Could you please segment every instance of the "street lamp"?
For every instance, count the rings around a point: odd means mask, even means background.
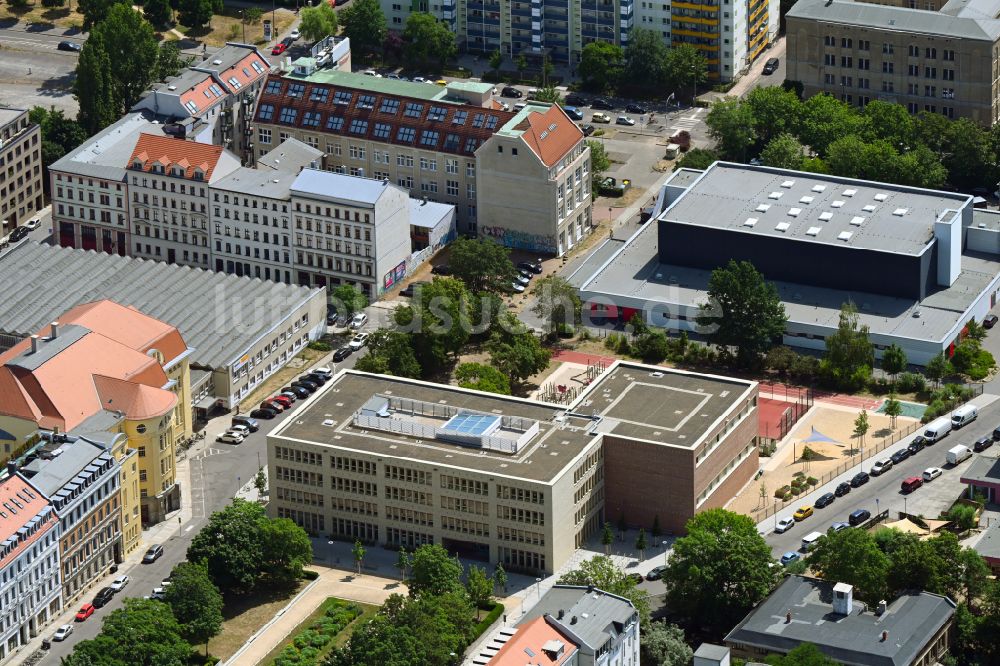
[[[332,568],[333,556],[333,552],[334,540],[328,540],[328,563]]]
[[[664,566],[668,565],[667,564],[667,547],[669,542],[667,540],[663,540],[661,543],[664,548]]]
[[[691,66],[693,87],[693,91],[692,106],[695,106],[697,95],[697,72],[696,67],[693,63]]]
[[[539,577],[535,579],[536,583],[536,595],[540,600],[540,583],[542,579]]]

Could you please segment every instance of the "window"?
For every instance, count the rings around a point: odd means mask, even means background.
[[[336,91],[334,97],[334,103],[340,105],[349,105],[353,97],[352,93],[347,91]]]
[[[348,132],[362,135],[367,133],[368,127],[368,121],[361,119],[353,119]]]
[[[405,106],[404,116],[417,118],[421,117],[423,109],[423,104],[413,103],[407,103],[406,108]]]
[[[369,109],[373,109],[375,104],[376,98],[374,95],[366,94],[360,94],[355,108]]]
[[[824,54],[824,66],[836,66],[836,56],[833,54],[827,53],[829,54]]]
[[[853,66],[853,61],[852,57],[846,56],[841,56],[841,67],[845,68],[849,68]]]
[[[272,120],[274,111],[274,105],[270,104],[260,104],[258,112],[258,116],[261,121],[268,121]]]
[[[329,90],[325,88],[323,88],[316,86],[311,89],[310,98],[311,101],[317,101],[325,104],[328,100]]]
[[[271,130],[263,128],[258,128],[258,139],[260,143],[267,144],[271,144]]]
[[[853,48],[853,46],[852,39],[848,38],[841,38],[841,48]]]
[[[398,99],[385,98],[382,102],[381,106],[379,110],[382,113],[397,114],[399,106],[400,103]]]
[[[858,69],[867,71],[870,70],[870,59],[864,58],[858,58]]]
[[[374,128],[374,137],[382,139],[389,139],[391,132],[391,125],[384,123],[375,123]]]
[[[265,94],[276,94],[280,93],[281,87],[281,80],[273,80],[268,83],[265,89]]]
[[[955,51],[945,49],[942,53],[942,59],[946,61],[955,61]]]
[[[448,196],[458,197],[458,182],[449,180],[446,183],[446,192]]]
[[[468,111],[464,110],[457,110],[454,115],[452,119],[452,123],[456,125],[464,125],[467,119],[468,115]]]
[[[397,141],[409,143],[413,142],[415,138],[415,129],[408,127],[400,127],[397,133]]]
[[[883,73],[887,73],[891,74],[894,73],[894,62],[889,62],[883,61],[882,65],[882,69]]]
[[[937,67],[924,67],[924,78],[935,79],[937,78]]]
[[[190,100],[185,102],[185,106],[190,113],[194,114],[198,112],[198,108],[195,102]]]
[[[439,138],[439,132],[435,131],[425,130],[422,134],[420,142],[421,145],[433,147],[437,145]]]
[[[293,108],[289,107],[283,107],[280,114],[279,122],[287,124],[294,124],[297,116],[297,110]]]
[[[936,59],[937,55],[936,48],[930,47],[925,47],[925,58],[930,59]]]
[[[330,115],[327,120],[326,129],[333,131],[339,131],[342,129],[344,122],[344,118],[339,116]]]
[[[824,38],[824,46],[835,46],[836,42],[835,39],[836,38],[831,35],[825,35]]]
[[[447,109],[443,107],[435,106],[431,106],[428,111],[427,118],[428,121],[441,121],[445,119],[447,115]]]
[[[300,98],[304,96],[305,88],[304,84],[300,83],[290,83],[286,94],[290,97],[296,98]]]
[[[321,119],[321,113],[317,111],[318,112],[310,112],[308,111],[304,113],[302,124],[303,127],[318,127],[320,123]]]
[[[486,128],[491,130],[495,128],[498,122],[498,117],[490,115],[486,122]]]
[[[911,63],[908,67],[908,73],[907,71],[908,76],[919,76],[919,66]]]
[[[465,148],[465,152],[470,153],[474,153],[477,147],[478,141],[476,138],[469,137],[466,141]]]
[[[883,43],[882,48],[882,53],[888,55],[892,55],[894,52],[894,48],[893,44],[889,43]]]
[[[942,69],[942,80],[953,81],[954,79],[954,69]]]
[[[862,51],[870,51],[870,42],[867,40],[859,40],[858,49]]]
[[[894,92],[894,86],[892,81],[888,81],[882,80],[882,91],[885,92],[890,92],[888,93]]]
[[[910,45],[908,48],[908,55],[911,57],[919,57],[920,50],[918,46]]]
[[[258,74],[262,74],[264,70],[262,66],[257,61],[253,61],[251,64],[253,68]]]
[[[472,126],[476,128],[480,128],[484,125],[485,115],[481,113],[476,113],[474,117],[473,116],[473,121]]]
[[[400,154],[397,157],[397,166],[406,167],[411,167],[412,169],[414,163],[413,156]]]

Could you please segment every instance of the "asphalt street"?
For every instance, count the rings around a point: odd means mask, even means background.
[[[36,105],[53,106],[74,116],[79,106],[71,93],[78,53],[56,50],[60,41],[84,42],[85,36],[61,29],[43,30],[32,30],[33,26],[16,25],[0,28],[0,102],[16,108],[29,108]]]
[[[855,467],[817,490],[801,501],[782,510],[759,526],[776,557],[788,551],[800,550],[802,538],[813,531],[825,532],[834,522],[847,522],[849,514],[858,509],[868,509],[874,517],[878,511],[889,510],[889,520],[896,520],[899,512],[934,517],[949,507],[965,488],[959,481],[960,474],[970,465],[974,457],[954,467],[945,462],[945,451],[959,444],[970,446],[979,437],[990,434],[1000,422],[1000,402],[994,402],[981,408],[978,419],[960,430],[954,431],[943,439],[911,456],[882,475],[873,478],[866,484],[837,499],[829,506],[815,510],[813,515],[800,522],[782,535],[773,532],[776,521],[792,515],[799,506],[813,504],[818,497],[827,492],[832,492],[839,483],[850,480],[861,468]],[[900,491],[901,481],[912,476],[920,476],[928,467],[940,467],[944,474],[907,495]],[[864,463],[864,471],[869,472],[876,461],[886,459],[893,453],[908,446],[917,432]],[[984,451],[981,455],[996,457],[1000,449],[1000,443]]]

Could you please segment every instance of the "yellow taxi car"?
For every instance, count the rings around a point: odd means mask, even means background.
[[[805,505],[798,508],[793,515],[794,521],[801,521],[813,515],[814,510],[813,506],[809,505]]]

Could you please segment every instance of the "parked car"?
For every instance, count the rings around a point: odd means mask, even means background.
[[[314,382],[319,384],[320,386],[325,385],[326,382],[329,381],[329,376],[323,374],[318,372],[313,371],[301,376],[300,379],[307,379]]]
[[[890,459],[893,464],[899,464],[905,460],[910,456],[910,451],[907,449],[901,449],[891,455]]]
[[[595,123],[607,124],[611,123],[611,116],[605,113],[598,112],[593,114],[592,118],[592,122]]]
[[[646,575],[646,580],[651,581],[659,580],[667,569],[667,566],[661,565],[650,570]]]
[[[365,346],[366,346],[369,338],[369,334],[365,333],[359,333],[349,342],[349,346],[354,350],[359,350]]]
[[[259,408],[251,411],[250,413],[254,418],[258,418],[266,420],[271,420],[278,416],[279,412],[275,409],[271,408]]]
[[[342,346],[335,351],[333,355],[333,360],[336,362],[340,362],[344,360],[352,354],[354,350],[351,346]]]
[[[543,272],[543,268],[540,263],[536,263],[528,262],[524,261],[517,264],[517,268],[521,270],[525,270],[535,274],[540,274]]]
[[[297,40],[302,36],[298,28],[294,29],[290,32],[289,37],[293,40]]]
[[[585,136],[591,136],[595,132],[596,128],[591,124],[584,124],[580,128]]]
[[[221,434],[215,440],[217,443],[240,444],[245,440],[242,434],[229,431]]]
[[[805,505],[798,508],[793,515],[794,521],[801,521],[813,515],[814,510],[813,506]]]
[[[111,582],[110,588],[116,593],[120,592],[126,587],[130,580],[128,575],[120,575]]]
[[[227,428],[227,432],[233,432],[241,435],[245,438],[249,435],[251,431],[249,427],[241,423],[236,423],[234,422],[228,430]]]
[[[41,223],[40,219],[36,218],[32,218],[25,222],[23,226],[30,230],[34,230],[40,227]]]
[[[76,42],[68,41],[62,41],[57,44],[57,49],[61,51],[78,52],[82,51],[82,46]]]
[[[571,93],[566,96],[565,100],[565,104],[578,107],[583,106],[587,106],[587,102],[584,97],[576,93]]]
[[[788,551],[781,556],[780,560],[781,566],[787,566],[801,559],[800,553],[793,551]]]
[[[584,116],[583,112],[578,108],[574,106],[568,106],[563,109],[570,118],[574,120],[583,120]]]
[[[617,125],[632,126],[636,124],[635,120],[630,117],[625,115],[617,116],[616,123]]]
[[[864,472],[860,472],[853,477],[852,478],[850,484],[852,488],[856,488],[868,483],[869,479],[869,474]]]
[[[777,69],[780,62],[778,58],[769,58],[766,62],[762,71],[763,75],[770,75],[774,73]]]
[[[835,488],[834,495],[837,497],[842,497],[846,495],[851,491],[852,487],[849,482],[842,482]]]
[[[281,41],[273,47],[271,51],[272,55],[280,55],[284,53],[287,49],[287,45]]]
[[[419,287],[422,289],[422,285],[431,284],[427,281],[413,281],[404,288],[400,293],[401,297],[402,296],[413,298],[415,289]]]
[[[633,581],[637,584],[644,582],[644,577],[640,574],[636,572],[631,573],[627,574],[627,578],[631,579]]]
[[[992,435],[994,440],[996,441],[1000,440],[1000,425],[993,430],[993,431]]]
[[[114,597],[115,591],[110,587],[102,587],[96,594],[92,603],[96,608],[100,608],[106,605]]]
[[[823,508],[833,503],[836,497],[833,493],[828,492],[820,496],[815,502],[815,508]]]
[[[14,229],[9,235],[9,242],[14,243],[18,242],[26,238],[31,231],[25,226],[19,226]]]
[[[529,285],[531,279],[522,274],[518,274],[515,278],[515,283],[521,285],[525,287]]]
[[[282,392],[294,394],[298,399],[302,399],[307,398],[310,394],[306,389],[293,385],[283,387]]]
[[[322,376],[328,380],[332,378],[333,374],[332,368],[326,366],[322,366],[313,369],[309,374],[317,374]]]
[[[73,626],[70,624],[65,624],[58,627],[52,638],[53,641],[59,642],[64,640],[73,633]]]
[[[283,392],[279,394],[279,396],[288,400],[292,403],[297,401],[298,397],[295,393],[283,390]]]
[[[517,282],[513,282],[510,288],[512,292],[517,293],[522,293],[525,291],[525,287],[521,284]]]
[[[631,103],[625,106],[625,111],[629,113],[644,114],[648,112],[647,108],[637,103]]]
[[[592,109],[608,110],[612,110],[616,107],[607,100],[603,98],[596,98],[592,100],[590,105]]]
[[[96,610],[93,604],[89,603],[84,603],[76,614],[74,619],[79,622],[84,621],[94,614],[95,610]]]
[[[142,562],[145,564],[153,563],[163,555],[163,546],[158,544],[152,544],[147,550],[143,557]]]
[[[304,389],[309,396],[318,389],[318,385],[311,382],[293,381],[290,386]]]
[[[932,467],[923,471],[922,478],[926,481],[931,481],[941,476],[944,471],[937,467]]]
[[[917,435],[911,442],[907,447],[911,452],[911,454],[915,453],[923,449],[931,443],[921,435]]]
[[[263,409],[270,410],[280,413],[287,409],[285,405],[272,399],[266,399],[259,404],[259,409]]]
[[[787,517],[780,520],[776,523],[775,532],[780,534],[785,532],[794,527],[796,520]]]
[[[256,432],[259,430],[260,424],[251,417],[243,414],[239,414],[232,417],[231,422],[232,425],[243,425],[247,427],[250,432]]]
[[[871,518],[871,513],[866,509],[858,509],[850,514],[848,522],[852,527],[863,523]]]
[[[922,477],[912,476],[914,477],[909,477],[903,480],[901,484],[901,492],[905,494],[911,493],[923,485],[923,481]]]
[[[346,314],[338,314],[335,326],[337,328],[344,328],[348,326],[352,318],[351,315]]]
[[[876,461],[872,468],[870,472],[871,476],[879,476],[893,467],[893,462],[890,458],[889,459]]]
[[[154,587],[149,597],[150,599],[159,600],[165,600],[165,591],[163,587]]]
[[[975,441],[972,449],[976,452],[980,452],[985,450],[991,447],[994,442],[991,436],[983,436]]]
[[[830,530],[834,532],[838,532],[850,527],[849,523],[845,522],[836,522],[831,524]]]
[[[523,97],[523,93],[515,87],[511,86],[504,86],[501,92],[501,96],[506,97],[519,99]]]
[[[452,272],[448,264],[440,264],[432,267],[431,273],[435,275],[439,275],[446,276],[451,275]]]
[[[354,314],[351,320],[350,324],[350,328],[356,330],[362,328],[368,321],[368,316],[363,312],[359,312]]]
[[[333,312],[328,312],[327,319],[327,326],[335,326],[337,319],[337,315],[335,311]]]
[[[998,321],[998,317],[993,314],[989,314],[984,318],[983,323],[983,328],[990,329],[994,327]]]

